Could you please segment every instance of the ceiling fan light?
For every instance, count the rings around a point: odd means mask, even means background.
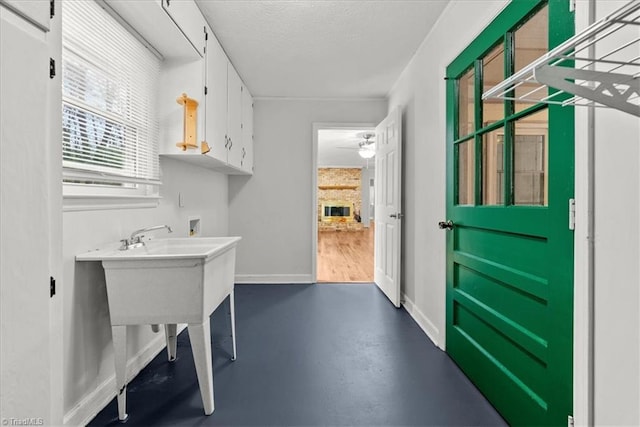
[[[358,153],[362,158],[369,159],[374,157],[375,155],[375,151],[367,148],[360,148],[358,151]]]

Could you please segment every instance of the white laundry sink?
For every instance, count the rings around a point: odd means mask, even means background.
[[[166,238],[149,240],[145,242],[144,246],[124,250],[113,248],[100,249],[76,256],[76,260],[83,261],[112,261],[162,259],[203,258],[210,258],[236,244],[242,238],[238,237],[228,237],[196,238],[193,237],[189,238]]]
[[[114,345],[119,414],[120,421],[126,419],[126,325],[164,324],[170,361],[175,360],[176,350],[176,323],[188,323],[189,332],[205,414],[210,415],[214,409],[210,328],[209,316],[227,296],[231,296],[231,323],[233,340],[233,360],[236,356],[234,306],[235,249],[240,237],[219,237],[215,238],[189,238],[161,239],[146,241],[144,246],[123,250],[114,247],[96,250],[76,256],[76,261],[100,261],[104,269]]]

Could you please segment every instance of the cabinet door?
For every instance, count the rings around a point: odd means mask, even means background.
[[[228,137],[227,130],[227,66],[228,60],[222,48],[211,30],[208,28],[208,36],[206,54],[207,85],[206,106],[206,140],[210,147],[209,155],[226,163],[227,161],[227,141]]]
[[[41,418],[46,425],[58,424],[50,419],[52,365],[58,370],[57,359],[51,360],[50,340],[49,251],[50,225],[54,217],[50,217],[49,186],[51,175],[50,152],[47,147],[49,126],[48,111],[50,88],[48,47],[45,33],[0,5],[0,85],[2,92],[0,99],[0,127],[2,131],[0,147],[0,179],[2,183],[0,219],[0,280],[1,286],[0,311],[2,318],[0,357],[2,363],[0,405],[4,415],[12,420]],[[60,120],[59,115],[52,118]]]
[[[50,29],[50,16],[51,8],[49,0],[34,0],[30,1],[18,0],[0,0],[0,5],[3,5],[7,7],[42,30],[47,31]]]
[[[201,45],[203,30],[205,23],[204,19],[197,5],[192,1],[161,0],[163,8],[175,23],[186,38],[193,46],[201,57],[204,55]]]
[[[251,94],[245,85],[242,92],[242,153],[241,168],[248,173],[253,173],[253,100]]]
[[[242,107],[242,83],[240,78],[233,66],[229,62],[228,67],[228,105],[227,126],[229,138],[228,151],[228,160],[229,165],[240,168],[242,157],[242,131],[241,127]]]

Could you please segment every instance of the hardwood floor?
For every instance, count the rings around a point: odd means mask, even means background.
[[[359,231],[318,231],[317,278],[318,282],[344,283],[349,282],[373,282],[374,278],[374,230],[372,221],[370,228]]]

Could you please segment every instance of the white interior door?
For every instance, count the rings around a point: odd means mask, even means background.
[[[49,60],[46,34],[0,4],[0,86],[2,94],[0,98],[0,180],[2,187],[0,198],[0,337],[1,384],[0,403],[4,425],[40,419],[46,425],[59,424],[59,420],[52,420],[51,396],[52,360],[52,356],[50,344],[50,269],[49,238],[50,234],[49,185],[51,177],[48,143],[48,98],[50,93]],[[61,364],[55,368],[61,371]]]
[[[376,285],[380,288],[396,307],[400,307],[400,289],[401,267],[400,261],[401,249],[401,175],[402,171],[401,126],[401,108],[397,108],[376,127],[375,188],[375,247],[374,278]]]

